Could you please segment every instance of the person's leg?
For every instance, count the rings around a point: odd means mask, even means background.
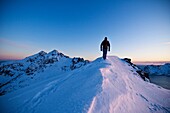
[[[105,51],[105,60],[107,56],[107,48]]]
[[[107,54],[107,49],[103,49],[103,58],[105,61]]]
[[[103,52],[103,59],[105,59],[105,55],[106,57],[104,50]]]

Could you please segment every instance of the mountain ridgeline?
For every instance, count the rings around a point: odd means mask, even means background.
[[[60,53],[56,50],[53,50],[47,54],[46,52],[42,51],[36,54],[25,58],[26,59],[16,61],[12,61],[3,63],[0,64],[0,75],[9,76],[14,76],[16,73],[21,72],[22,74],[31,75],[35,74],[35,72],[41,72],[46,68],[51,66],[59,62],[64,60],[68,60],[67,64],[65,64],[61,65],[61,69],[66,70],[72,70],[76,68],[79,68],[84,65],[88,63],[89,63],[89,61],[82,58],[70,58],[62,53]]]
[[[85,60],[82,58],[77,57],[71,58],[61,53],[56,50],[54,50],[48,53],[41,51],[38,53],[31,56],[24,58],[26,59],[14,61],[4,62],[0,64],[0,78],[1,76],[0,83],[0,95],[4,95],[5,94],[19,89],[30,85],[30,81],[33,85],[35,81],[36,83],[37,78],[45,79],[52,76],[46,75],[40,76],[39,73],[42,74],[46,70],[56,71],[56,73],[60,74],[64,72],[67,72],[72,70],[77,69],[91,62],[87,61],[89,60]],[[132,66],[142,79],[145,80],[149,81],[149,76],[145,72],[140,69],[135,65],[132,62],[131,64],[131,59],[125,58],[126,59],[121,59],[127,62],[129,66]]]
[[[57,67],[54,69],[61,73],[67,71],[73,70],[81,67],[89,63],[89,61],[82,58],[77,57],[71,58],[68,56],[64,55],[64,54],[57,51],[58,50],[54,50],[48,53],[41,51],[38,53],[34,55],[27,57],[26,58],[22,60],[12,61],[2,62],[0,65],[0,95],[2,95],[6,93],[29,85],[30,84],[26,84],[26,81],[29,80],[34,79],[35,77],[38,73],[42,73],[46,70],[52,66],[53,66]]]
[[[163,65],[138,65],[138,67],[150,75],[165,76],[170,76],[170,63],[166,63]]]

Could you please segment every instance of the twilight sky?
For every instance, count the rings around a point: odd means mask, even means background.
[[[0,3],[0,59],[20,59],[36,53],[42,50],[48,52],[55,49],[71,57],[78,56],[82,57],[86,59],[93,60],[102,55],[99,49],[100,43],[106,35],[111,44],[111,51],[108,55],[115,55],[119,57],[128,57],[135,61],[170,61],[170,0],[1,0]]]

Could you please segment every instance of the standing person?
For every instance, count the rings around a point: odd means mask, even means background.
[[[105,37],[105,38],[102,42],[100,46],[100,50],[103,51],[103,59],[105,60],[107,55],[107,51],[110,51],[110,44],[108,40],[107,41],[107,37]]]

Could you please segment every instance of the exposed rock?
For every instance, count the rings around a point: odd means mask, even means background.
[[[132,63],[130,58],[124,58],[123,60],[127,62],[127,63],[133,67],[143,80],[149,79],[150,81],[149,77],[149,74],[146,72],[137,67],[136,65]]]

